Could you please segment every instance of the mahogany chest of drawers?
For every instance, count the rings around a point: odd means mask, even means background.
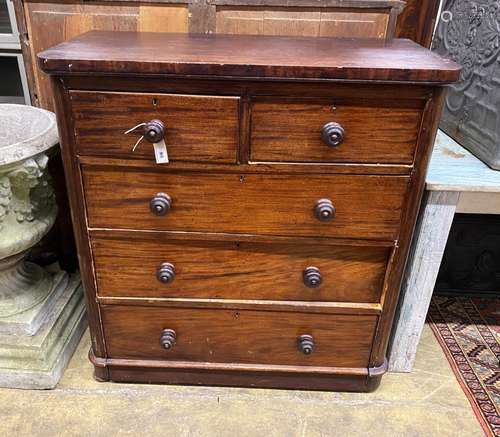
[[[51,75],[61,135],[64,163],[89,313],[92,342],[90,357],[99,380],[367,391],[376,388],[386,368],[386,355],[401,279],[422,192],[425,173],[443,101],[444,85],[458,79],[459,67],[406,40],[383,41],[292,38],[91,32],[39,54],[40,66]]]

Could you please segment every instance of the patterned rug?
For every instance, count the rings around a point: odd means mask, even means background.
[[[488,436],[500,436],[500,299],[486,298],[474,298],[454,296],[434,296],[428,314],[430,325],[443,350],[481,425]]]

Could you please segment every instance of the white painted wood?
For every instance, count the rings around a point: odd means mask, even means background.
[[[418,344],[425,320],[455,212],[500,214],[500,171],[493,170],[441,131],[438,132],[426,179],[426,193],[415,232],[401,291],[401,296],[394,326],[391,352],[389,362],[389,372],[411,372]]]
[[[493,170],[449,137],[443,131],[438,131],[430,164],[426,179],[426,189],[433,191],[449,191],[495,193],[500,193],[500,171]]]
[[[489,193],[467,192],[461,192],[456,212],[458,213],[483,214],[500,214],[500,193]]]
[[[450,192],[430,191],[425,194],[418,221],[402,286],[399,307],[394,325],[392,345],[389,362],[389,372],[411,372],[421,334],[434,288],[445,247],[459,198],[459,192]]]

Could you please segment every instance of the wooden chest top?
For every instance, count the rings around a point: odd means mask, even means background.
[[[50,73],[169,74],[167,75],[234,77],[277,79],[329,79],[367,81],[397,81],[427,83],[449,83],[458,80],[461,67],[454,62],[443,59],[410,40],[400,39],[385,41],[374,39],[350,39],[228,35],[206,35],[122,32],[93,31],[38,54],[41,68]]]
[[[457,79],[461,68],[404,39],[391,41],[247,36],[92,32],[39,54],[40,66],[51,75],[61,135],[63,157],[79,251],[93,343],[91,355],[98,379],[107,380],[370,391],[376,388],[387,366],[386,354],[403,271],[424,187],[424,177],[439,119],[446,84]],[[161,146],[168,159],[157,159],[156,148]]]

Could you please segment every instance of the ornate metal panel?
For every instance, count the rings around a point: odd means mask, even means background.
[[[433,43],[433,50],[456,61],[464,67],[461,81],[450,86],[440,127],[449,135],[494,169],[500,169],[500,0],[444,0],[437,31]]]

